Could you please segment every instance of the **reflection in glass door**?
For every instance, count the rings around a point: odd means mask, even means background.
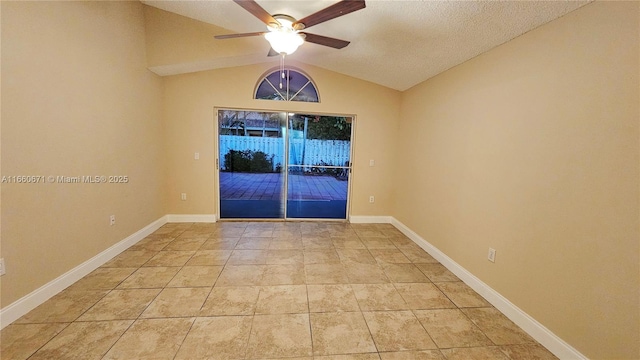
[[[253,111],[219,110],[218,115],[219,141],[219,161],[220,218],[225,219],[249,218],[254,219],[315,219],[347,219],[352,123],[351,117],[326,116]]]
[[[220,193],[220,218],[253,218],[257,219],[284,218],[284,210],[283,191],[285,182],[284,175],[284,157],[285,141],[284,137],[286,130],[282,125],[286,123],[285,113],[225,110],[220,110],[218,114],[219,136],[219,156],[218,160]]]
[[[289,138],[288,145],[287,184],[287,208],[286,217],[291,218],[320,218],[347,219],[348,179],[349,181],[352,122],[351,118],[343,117],[296,114],[291,114],[288,120]]]

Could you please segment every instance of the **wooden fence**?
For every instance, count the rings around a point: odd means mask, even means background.
[[[294,138],[289,140],[289,165],[315,165],[344,166],[350,159],[350,141],[334,140],[311,140],[299,139]],[[219,135],[220,167],[224,170],[224,155],[231,150],[244,151],[244,150],[259,151],[266,153],[269,157],[273,156],[274,171],[278,165],[283,166],[285,162],[284,155],[284,139],[272,137],[258,137],[227,135]]]

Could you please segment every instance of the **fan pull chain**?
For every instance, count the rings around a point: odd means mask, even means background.
[[[279,88],[282,89],[283,87],[283,83],[282,79],[286,78],[285,77],[285,71],[284,67],[285,53],[282,53],[282,55],[280,63],[281,76],[280,79]]]

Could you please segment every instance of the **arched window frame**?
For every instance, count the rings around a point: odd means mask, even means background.
[[[317,87],[314,81],[307,73],[300,69],[295,67],[287,67],[283,70],[286,72],[285,79],[286,80],[283,84],[283,89],[279,89],[279,83],[275,84],[268,78],[277,73],[279,78],[282,69],[275,67],[265,72],[259,79],[254,89],[254,99],[263,100],[288,101],[320,102],[320,95]],[[294,94],[290,94],[289,87],[290,72],[295,72],[304,77],[306,80],[305,84]],[[279,98],[264,98],[258,97],[258,91],[265,82],[272,90],[279,95]],[[295,99],[303,90],[310,86],[317,97],[313,100]]]

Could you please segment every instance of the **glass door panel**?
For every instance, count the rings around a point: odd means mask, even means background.
[[[284,218],[285,212],[284,192],[285,176],[284,168],[285,156],[286,114],[278,112],[260,112],[252,111],[218,110],[219,146],[219,168],[220,218],[227,219],[250,218],[254,219],[269,218]]]
[[[351,150],[352,118],[348,117],[295,114],[280,112],[229,110],[218,110],[218,135],[219,152],[218,156],[219,194],[219,214],[221,219],[347,219],[349,179],[351,166]]]
[[[288,146],[286,218],[347,219],[348,185],[350,170],[352,119],[348,117],[325,116],[297,114],[289,114],[288,121]]]

